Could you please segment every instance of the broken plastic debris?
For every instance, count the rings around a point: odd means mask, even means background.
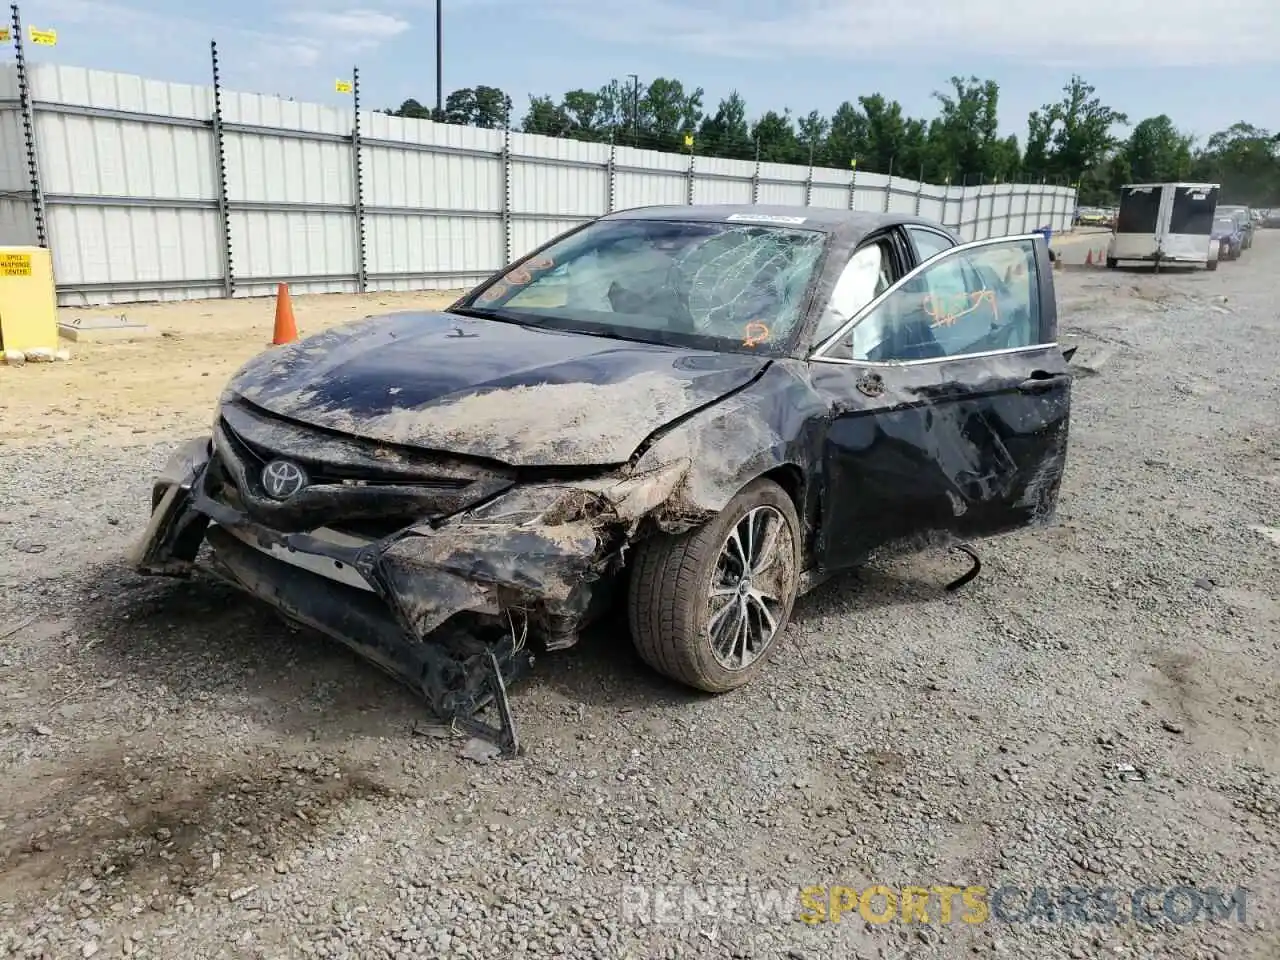
[[[1141,782],[1145,781],[1146,777],[1144,773],[1133,765],[1128,763],[1122,763],[1117,766],[1117,770],[1120,775],[1120,779],[1129,782]]]

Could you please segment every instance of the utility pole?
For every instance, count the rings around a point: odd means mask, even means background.
[[[442,56],[442,0],[436,0],[435,8],[436,14],[435,39],[436,45],[436,115],[435,119],[439,122],[443,117],[443,106],[442,77],[443,73]]]
[[[638,111],[639,89],[639,79],[637,74],[629,74],[628,77],[633,80],[632,90],[633,96],[633,112],[632,121],[633,147],[638,146]]]

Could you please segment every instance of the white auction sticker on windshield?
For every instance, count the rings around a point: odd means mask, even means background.
[[[727,217],[727,221],[745,222],[760,222],[793,225],[805,224],[807,218],[803,217],[760,214],[734,214]]]

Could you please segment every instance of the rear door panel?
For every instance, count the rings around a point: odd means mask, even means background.
[[[1163,188],[1158,185],[1150,186],[1126,187],[1122,192],[1111,255],[1119,259],[1151,259],[1158,250]]]
[[[1170,187],[1172,194],[1167,233],[1163,239],[1162,248],[1162,258],[1204,261],[1207,257],[1219,190],[1215,187],[1185,186]]]

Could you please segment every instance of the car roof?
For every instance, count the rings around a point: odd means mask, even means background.
[[[606,214],[602,219],[657,220],[696,222],[725,222],[732,218],[743,223],[772,224],[839,235],[840,240],[848,244],[856,244],[863,237],[882,228],[897,225],[918,225],[940,230],[960,242],[955,232],[937,222],[907,214],[892,212],[849,211],[836,208],[790,205],[724,204],[699,204],[695,205],[657,205],[633,208]]]

